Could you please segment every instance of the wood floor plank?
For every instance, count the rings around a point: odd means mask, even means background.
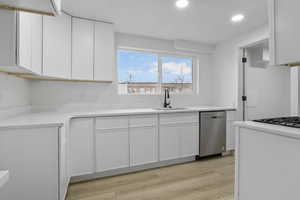
[[[207,159],[200,161],[156,169],[118,176],[70,185],[67,200],[233,200],[234,188],[234,156],[227,156],[227,157]]]

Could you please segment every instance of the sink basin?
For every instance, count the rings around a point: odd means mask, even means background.
[[[165,111],[179,110],[186,110],[189,108],[179,108],[176,107],[172,108],[154,108],[154,110]]]

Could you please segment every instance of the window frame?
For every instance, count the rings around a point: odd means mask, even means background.
[[[117,63],[116,69],[118,75],[119,66],[118,57],[118,55],[119,51],[123,51],[135,53],[145,53],[152,54],[156,55],[158,59],[157,63],[158,63],[158,80],[157,84],[158,90],[160,92],[153,94],[149,94],[143,93],[139,94],[135,93],[119,93],[118,91],[118,95],[137,95],[146,96],[144,95],[155,96],[161,95],[163,94],[162,87],[162,58],[165,57],[175,58],[190,59],[192,60],[192,91],[188,92],[171,92],[171,94],[176,95],[195,95],[199,93],[199,89],[198,85],[199,81],[199,74],[198,76],[199,68],[199,60],[198,55],[181,52],[175,52],[159,51],[143,49],[129,48],[122,47],[118,47],[116,51],[117,56],[116,57],[116,65]],[[118,86],[120,84],[119,80],[119,76],[117,75],[117,82]]]

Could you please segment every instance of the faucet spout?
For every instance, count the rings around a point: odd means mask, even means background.
[[[169,89],[168,88],[164,90],[164,102],[163,107],[166,108],[171,108],[170,93]]]

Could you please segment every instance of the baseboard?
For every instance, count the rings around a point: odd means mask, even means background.
[[[147,170],[152,169],[169,166],[173,165],[187,163],[196,161],[195,160],[195,156],[190,157],[184,158],[183,158],[166,161],[162,161],[144,165],[132,167],[125,168],[112,170],[103,172],[100,172],[92,174],[79,176],[73,177],[71,179],[71,183],[75,183],[97,179],[107,177],[119,175],[129,174],[131,173],[143,171]]]

